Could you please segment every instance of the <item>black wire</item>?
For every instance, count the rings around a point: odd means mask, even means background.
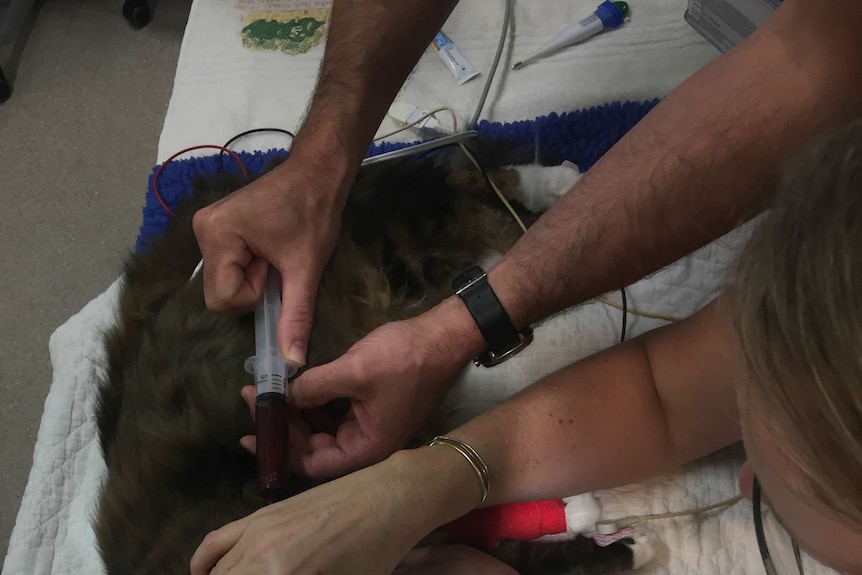
[[[225,148],[229,148],[231,144],[242,138],[252,134],[259,133],[268,132],[281,133],[290,136],[291,140],[296,137],[293,133],[287,130],[278,128],[255,128],[241,133],[234,136],[225,143],[223,147]],[[224,150],[220,150],[218,157],[218,169],[220,173],[224,172],[223,158]]]
[[[627,300],[625,288],[621,288],[620,290],[622,301],[622,322],[620,338],[620,343],[624,343],[626,339],[627,323]]]

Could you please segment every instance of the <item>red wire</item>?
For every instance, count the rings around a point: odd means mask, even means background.
[[[188,152],[200,149],[217,149],[226,152],[234,158],[240,167],[243,175],[247,177],[248,173],[239,155],[224,146],[207,144],[203,144],[186,148],[177,152],[171,156],[161,164],[154,175],[153,184],[154,195],[163,208],[169,215],[173,216],[173,211],[170,209],[162,198],[158,190],[158,180],[164,167],[179,156]]]

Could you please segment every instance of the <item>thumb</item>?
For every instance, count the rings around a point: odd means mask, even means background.
[[[352,375],[352,371],[345,364],[346,358],[342,357],[328,364],[313,368],[305,372],[292,382],[290,387],[292,399],[297,409],[308,409],[322,406],[333,400],[342,398],[359,399],[355,397],[356,385]]]
[[[279,270],[282,278],[282,305],[278,325],[278,337],[281,353],[288,363],[295,367],[303,367],[306,363],[306,354],[308,341],[312,327],[315,299],[318,281],[313,275]]]

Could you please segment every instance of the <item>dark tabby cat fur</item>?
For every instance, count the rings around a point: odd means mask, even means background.
[[[242,364],[254,351],[252,316],[229,317],[209,312],[204,305],[201,279],[187,280],[201,256],[190,224],[194,211],[237,188],[244,182],[223,177],[196,183],[195,195],[178,208],[163,237],[127,261],[116,326],[106,336],[108,366],[99,390],[97,417],[99,436],[108,469],[94,522],[98,546],[109,575],[188,573],[189,558],[207,532],[259,509],[263,501],[254,493],[255,465],[253,457],[239,446],[238,438],[253,431],[253,421],[239,395],[240,386],[251,381]],[[428,309],[450,294],[451,278],[477,261],[486,250],[506,251],[520,235],[519,228],[476,172],[453,167],[452,151],[443,158],[392,162],[361,170],[343,214],[342,236],[321,281],[308,355],[310,367],[334,359],[361,337],[384,322],[410,317]],[[573,542],[550,544],[503,542],[495,552],[524,574],[603,573],[632,567],[633,551],[624,542],[600,549],[590,539],[580,538]],[[513,186],[519,180],[514,172],[499,171],[494,177]],[[528,224],[537,216],[520,210]]]

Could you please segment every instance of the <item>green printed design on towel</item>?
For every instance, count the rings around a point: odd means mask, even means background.
[[[290,54],[304,53],[320,42],[324,33],[324,25],[328,17],[328,12],[320,10],[305,10],[301,11],[281,13],[273,12],[248,14],[242,20],[246,24],[242,30],[242,41],[244,46],[250,49],[280,51]]]

